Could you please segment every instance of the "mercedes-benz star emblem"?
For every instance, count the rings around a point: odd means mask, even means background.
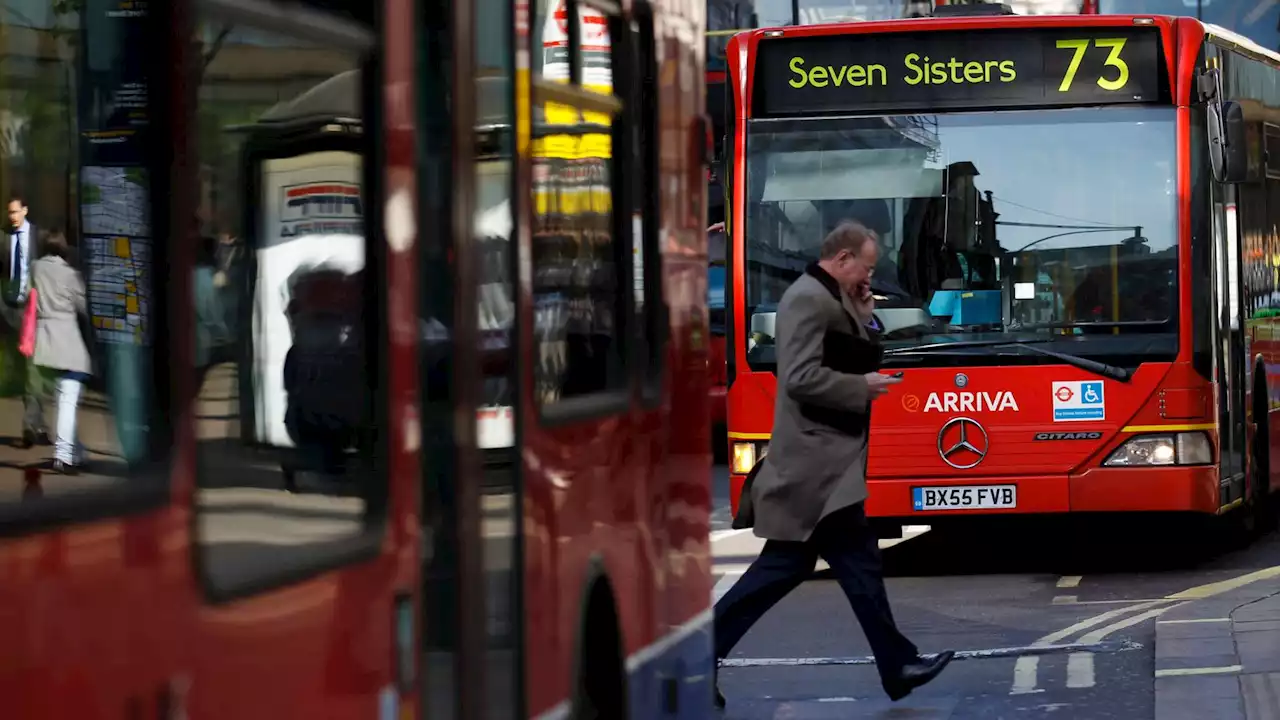
[[[963,373],[958,373],[954,379],[955,384],[957,388],[962,388],[966,387],[969,381],[968,377]]]
[[[966,417],[958,417],[945,422],[938,434],[937,447],[941,459],[950,466],[957,469],[970,469],[981,463],[987,454],[989,447],[989,440],[986,430],[976,421]]]

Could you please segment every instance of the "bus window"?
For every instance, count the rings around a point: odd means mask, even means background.
[[[616,186],[613,153],[614,116],[610,110],[613,98],[612,37],[603,14],[580,5],[580,61],[574,73],[569,70],[568,39],[554,19],[565,12],[563,3],[548,2],[534,22],[543,22],[540,62],[535,69],[543,86],[566,84],[572,77],[578,87],[568,86],[564,92],[578,103],[539,99],[536,87],[534,112],[532,255],[535,359],[534,394],[543,408],[626,388],[624,368],[628,267],[632,263],[631,248],[622,244],[613,210]]]
[[[243,27],[205,16],[198,31],[221,41],[206,62],[197,104],[199,156],[204,181],[198,215],[201,230],[194,277],[198,466],[197,533],[205,581],[214,596],[230,596],[251,585],[257,589],[289,580],[350,555],[353,545],[379,517],[385,486],[373,460],[375,379],[368,349],[379,333],[370,321],[378,317],[367,277],[365,150],[370,127],[363,124],[362,61],[359,50]]]
[[[32,4],[18,24],[26,27],[0,41],[8,61],[0,69],[6,95],[0,103],[0,188],[6,208],[0,258],[0,532],[11,532],[24,525],[86,520],[157,505],[166,499],[170,438],[169,369],[171,363],[166,312],[167,277],[151,270],[168,265],[167,227],[153,226],[153,200],[164,204],[167,178],[152,174],[148,144],[155,141],[146,91],[151,66],[159,64],[146,18],[122,14],[82,19],[78,6],[40,8]],[[51,40],[38,61],[18,38]],[[85,27],[76,42],[58,43],[53,38],[73,27]],[[99,97],[117,98],[112,104],[89,101]]]

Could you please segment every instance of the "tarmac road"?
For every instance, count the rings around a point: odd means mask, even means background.
[[[720,673],[720,685],[729,702],[724,718],[796,720],[882,718],[898,720],[997,718],[1141,719],[1155,717],[1154,630],[1157,618],[1176,603],[1166,597],[1195,587],[1197,596],[1215,593],[1216,583],[1280,564],[1280,536],[1273,534],[1234,550],[1193,527],[1120,518],[1082,522],[1018,522],[987,527],[928,530],[898,542],[883,542],[889,593],[900,628],[926,653],[948,648],[965,652],[937,680],[897,704],[884,697],[863,635],[836,584],[821,572],[778,605],[743,640]],[[727,469],[717,467],[713,494],[718,505],[713,521],[719,592],[726,590],[762,545],[748,532],[728,531]]]

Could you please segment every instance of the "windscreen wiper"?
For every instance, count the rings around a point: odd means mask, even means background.
[[[1072,355],[1037,347],[1038,343],[1052,342],[1056,338],[1036,338],[1023,340],[972,340],[932,343],[912,347],[896,348],[885,351],[885,355],[925,354],[941,350],[981,347],[1014,347],[1023,349],[1056,359],[1066,364],[1104,377],[1122,382],[1128,382],[1133,375],[1128,369]]]

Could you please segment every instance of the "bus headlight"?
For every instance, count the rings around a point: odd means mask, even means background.
[[[1113,452],[1102,465],[1109,467],[1140,467],[1208,464],[1212,462],[1212,450],[1208,436],[1201,432],[1183,432],[1178,433],[1151,435],[1142,435],[1131,438]]]
[[[730,469],[732,474],[741,475],[748,474],[760,459],[767,455],[768,449],[768,442],[742,441],[733,441],[731,447]]]

